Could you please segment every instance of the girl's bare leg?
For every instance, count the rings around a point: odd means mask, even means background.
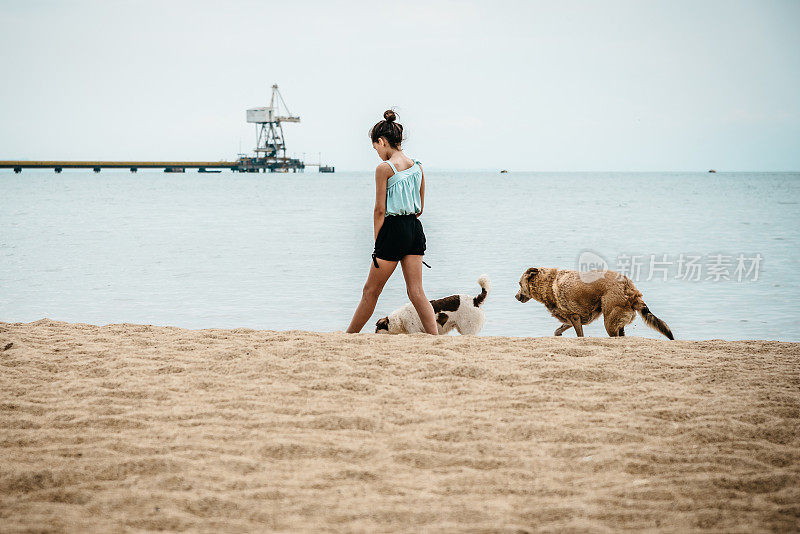
[[[379,266],[377,269],[371,261],[368,277],[363,289],[361,301],[360,301],[346,333],[359,333],[374,311],[377,300],[386,282],[396,268],[398,262],[376,259]]]
[[[406,284],[408,297],[413,304],[420,318],[425,331],[430,334],[437,335],[438,331],[433,308],[425,294],[422,285],[422,255],[407,255],[401,261],[402,269]]]

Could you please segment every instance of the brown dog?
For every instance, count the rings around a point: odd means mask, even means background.
[[[555,332],[554,336],[559,336],[570,327],[574,328],[578,337],[583,337],[583,325],[591,323],[602,314],[608,335],[612,337],[624,336],[624,327],[633,322],[638,311],[646,324],[672,340],[673,335],[668,325],[651,313],[645,304],[640,293],[629,278],[613,271],[596,271],[582,272],[552,268],[529,268],[522,276],[519,283],[520,289],[516,295],[516,299],[523,303],[533,299],[544,304],[553,316],[563,323]]]

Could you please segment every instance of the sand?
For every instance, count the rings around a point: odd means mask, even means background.
[[[674,341],[634,338],[559,338],[443,337],[209,329],[197,330],[124,324],[96,326],[44,320],[28,323],[0,323],[0,531],[170,531],[505,532],[568,531],[613,532],[628,528],[667,531],[798,531],[800,524],[800,344],[778,342]]]

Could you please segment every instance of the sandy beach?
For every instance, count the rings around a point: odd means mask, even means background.
[[[3,532],[186,530],[200,531],[497,532],[658,530],[663,531],[797,531],[800,527],[800,344],[763,341],[667,341],[636,338],[540,338],[387,336],[238,329],[193,330],[126,324],[99,326],[42,320],[31,323],[0,323],[0,528]]]

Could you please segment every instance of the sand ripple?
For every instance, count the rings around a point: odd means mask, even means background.
[[[101,327],[44,320],[26,324],[0,323],[0,531],[400,531],[616,531],[623,529],[746,531],[800,531],[800,344],[772,342],[666,341],[632,338],[525,338],[390,336],[236,330],[197,330],[125,324]]]

